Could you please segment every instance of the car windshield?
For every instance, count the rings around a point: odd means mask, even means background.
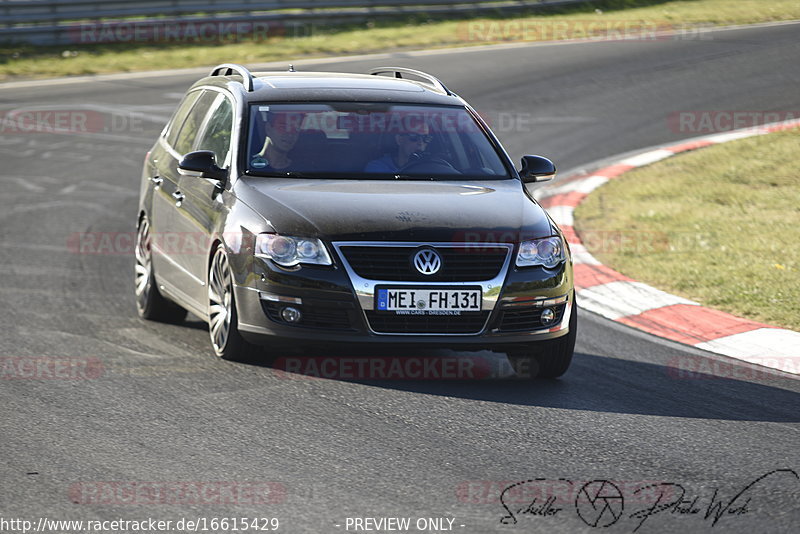
[[[253,175],[270,176],[370,179],[450,180],[510,178],[509,172],[493,144],[469,112],[464,107],[373,103],[321,103],[305,104],[262,103],[251,106],[248,142],[248,172]]]

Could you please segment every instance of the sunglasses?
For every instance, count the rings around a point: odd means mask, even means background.
[[[411,142],[417,142],[421,140],[425,143],[429,143],[433,140],[433,136],[429,135],[415,134],[402,134]]]

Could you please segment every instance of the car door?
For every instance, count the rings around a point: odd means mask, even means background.
[[[224,185],[217,180],[187,175],[179,178],[179,189],[184,198],[180,207],[177,211],[178,218],[176,223],[181,232],[192,238],[192,253],[184,255],[182,265],[191,275],[192,279],[206,280],[208,260],[208,249],[219,220],[226,212],[223,200],[225,194]],[[209,150],[214,152],[218,167],[229,169],[231,156],[231,141],[234,122],[234,106],[231,96],[218,92],[200,129],[192,150]],[[202,306],[207,304],[207,288],[203,285],[194,285],[190,296]]]
[[[161,223],[159,253],[170,275],[168,280],[158,282],[164,285],[167,292],[171,294],[194,311],[198,311],[198,303],[196,296],[205,284],[204,278],[195,277],[188,268],[192,255],[196,255],[196,236],[188,232],[182,224],[181,212],[186,195],[181,191],[178,165],[185,154],[191,152],[210,109],[217,97],[218,93],[202,89],[187,114],[177,133],[171,132],[167,136],[168,154],[158,165],[159,171],[163,177],[159,199],[159,207],[154,209],[155,215]]]
[[[177,155],[173,147],[188,115],[203,92],[199,90],[188,93],[178,107],[162,133],[156,149],[153,153],[153,174],[149,177],[153,192],[152,203],[149,215],[151,226],[152,248],[152,260],[159,284],[163,285],[169,290],[182,275],[172,257],[175,252],[174,240],[177,236],[172,232],[175,216],[175,196],[178,186],[174,161]]]

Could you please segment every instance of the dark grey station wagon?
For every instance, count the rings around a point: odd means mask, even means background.
[[[146,158],[143,169],[137,227],[135,290],[138,312],[145,319],[180,322],[188,311],[208,322],[213,351],[223,359],[272,358],[291,348],[343,346],[441,347],[467,351],[487,349],[507,354],[517,369],[521,362],[535,364],[539,376],[558,377],[570,366],[578,327],[570,250],[560,230],[528,192],[525,183],[553,179],[556,167],[544,157],[525,156],[518,171],[488,126],[470,106],[435,77],[415,70],[388,67],[361,74],[286,71],[253,74],[241,65],[224,64],[192,85]]]

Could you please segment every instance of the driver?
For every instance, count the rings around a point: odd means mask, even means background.
[[[432,137],[429,132],[429,127],[425,122],[419,125],[395,135],[394,139],[396,146],[394,153],[386,153],[381,158],[368,162],[363,172],[372,173],[398,173],[404,166],[408,164],[413,154],[421,155],[427,148],[428,144],[432,141]]]
[[[255,167],[279,170],[287,169],[293,164],[289,154],[296,145],[305,114],[289,112],[268,112],[265,128],[266,139],[262,149],[255,155],[251,164]]]

